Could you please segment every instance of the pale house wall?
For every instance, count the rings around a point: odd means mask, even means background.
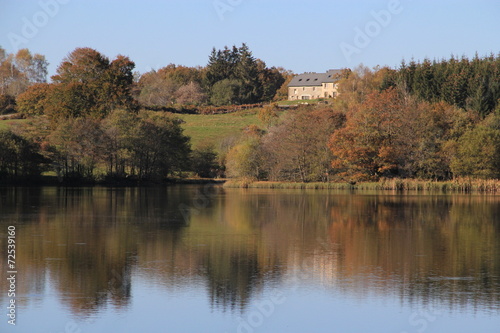
[[[323,96],[321,97],[328,98],[333,98],[337,96],[338,94],[338,85],[335,83],[323,83],[322,90],[323,88]]]
[[[338,94],[338,87],[336,83],[324,83],[320,86],[309,87],[289,87],[288,92],[289,100],[302,100],[324,98],[335,98]]]
[[[324,95],[322,86],[315,86],[311,87],[309,86],[307,87],[289,87],[288,93],[289,99],[290,100],[304,100],[321,98]]]

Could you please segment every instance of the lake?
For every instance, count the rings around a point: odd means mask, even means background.
[[[225,189],[219,186],[178,185],[166,187],[131,188],[0,187],[1,305],[3,311],[0,332],[48,332],[52,333],[119,332],[385,332],[403,333],[444,332],[500,332],[500,196],[476,194],[433,194],[312,190]],[[8,296],[12,283],[7,255],[9,230],[15,229],[15,297]],[[15,300],[15,326],[8,324],[10,300]]]

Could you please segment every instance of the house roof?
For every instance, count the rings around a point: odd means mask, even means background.
[[[330,70],[325,73],[306,73],[295,76],[288,85],[290,87],[316,86],[322,86],[323,83],[333,83],[339,80],[336,74],[340,74],[343,70],[337,69],[335,70]]]

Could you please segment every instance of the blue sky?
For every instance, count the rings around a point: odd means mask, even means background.
[[[331,68],[353,68],[362,63],[368,66],[385,65],[396,67],[403,58],[421,60],[426,57],[433,59],[447,58],[452,54],[472,57],[477,51],[480,56],[500,52],[500,3],[496,0],[461,1],[397,0],[352,1],[344,0],[178,0],[164,1],[100,0],[0,0],[0,45],[10,53],[27,47],[33,52],[44,54],[50,63],[49,74],[53,74],[64,57],[77,47],[92,47],[113,59],[118,54],[128,55],[136,64],[136,70],[142,73],[172,63],[189,66],[206,65],[212,47],[221,48],[227,45],[247,43],[255,56],[262,59],[270,66],[281,66],[298,73],[306,71],[322,72]]]

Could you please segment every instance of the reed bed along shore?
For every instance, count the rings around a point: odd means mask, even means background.
[[[500,180],[458,179],[450,181],[431,181],[408,179],[383,179],[378,182],[362,182],[356,183],[338,182],[312,182],[308,183],[292,182],[253,181],[248,179],[228,180],[223,186],[229,188],[250,188],[273,189],[321,189],[344,190],[374,190],[401,191],[454,192],[467,193],[472,192],[495,193],[500,193]]]

